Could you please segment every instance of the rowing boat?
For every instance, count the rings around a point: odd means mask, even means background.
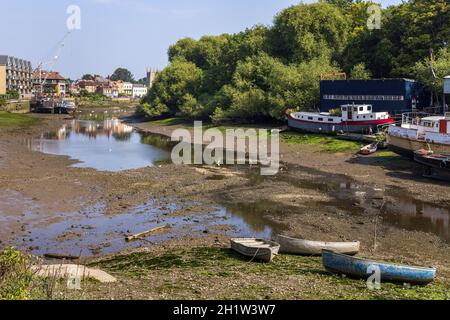
[[[322,254],[323,258],[323,264],[326,270],[332,273],[339,274],[343,274],[353,278],[360,278],[367,279],[379,269],[380,281],[397,282],[415,284],[427,284],[433,281],[436,276],[436,268],[429,268],[403,265],[381,262],[358,258],[333,252],[325,249]]]
[[[360,249],[360,242],[334,242],[312,241],[294,238],[281,235],[277,235],[279,236],[275,236],[273,240],[280,244],[280,253],[294,254],[301,255],[321,255],[323,250],[331,250],[335,252],[342,253],[350,255],[354,255],[358,253]]]
[[[273,260],[274,256],[278,254],[280,247],[278,243],[271,241],[259,239],[251,238],[236,238],[231,240],[231,248],[235,251],[245,256],[250,257],[256,260],[260,260],[266,262],[270,262]]]
[[[370,155],[376,153],[378,150],[378,141],[377,143],[373,143],[364,147],[360,150],[360,153],[363,155]]]

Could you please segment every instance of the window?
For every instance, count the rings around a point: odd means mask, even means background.
[[[360,107],[359,110],[360,112],[364,111],[364,107]]]
[[[313,117],[308,117],[308,120],[313,120]]]
[[[354,112],[357,112],[358,110],[357,106],[356,108],[355,106],[353,109]]]
[[[347,107],[343,107],[342,110],[342,111],[346,112],[347,111]]]
[[[318,118],[318,121],[323,121],[325,119],[322,118]]]
[[[368,111],[372,111],[372,106],[368,106],[367,109]]]
[[[334,122],[334,119],[330,118],[327,120],[330,122]]]

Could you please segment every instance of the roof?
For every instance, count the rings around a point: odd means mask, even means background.
[[[32,76],[36,79],[44,79],[46,78],[48,80],[59,80],[63,81],[67,80],[58,73],[60,72],[50,71],[40,70],[38,69],[34,71],[34,76]]]
[[[420,119],[423,121],[438,121],[447,119],[443,116],[429,116],[431,117],[427,117]]]

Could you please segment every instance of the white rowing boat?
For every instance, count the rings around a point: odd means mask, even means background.
[[[329,250],[334,252],[339,253],[350,255],[355,255],[359,252],[360,248],[360,242],[334,242],[312,241],[300,239],[297,239],[290,237],[279,235],[274,237],[274,241],[280,244],[280,253],[296,254],[301,255],[321,255],[323,250]]]
[[[236,238],[231,240],[231,249],[243,255],[251,258],[255,260],[258,260],[266,262],[271,262],[278,253],[280,248],[279,244],[275,242],[266,240],[251,238]]]

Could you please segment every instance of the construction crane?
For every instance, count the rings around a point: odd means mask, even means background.
[[[39,82],[40,90],[39,94],[42,96],[43,94],[43,88],[49,76],[49,71],[45,76],[43,80],[42,77],[42,68],[45,64],[49,66],[49,70],[52,70],[54,65],[56,64],[65,45],[65,42],[68,37],[71,33],[71,31],[68,31],[57,45],[57,49],[52,59],[46,62],[41,62],[37,67],[34,72],[39,71],[39,76],[40,84]]]

